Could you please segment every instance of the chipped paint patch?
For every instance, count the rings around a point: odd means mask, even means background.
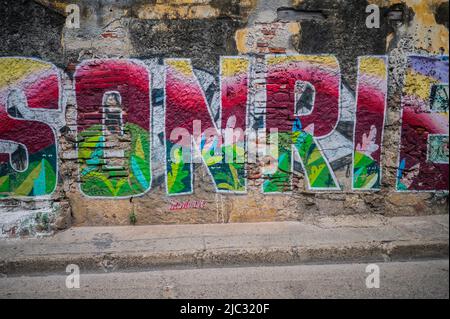
[[[236,31],[235,38],[237,49],[240,54],[247,54],[250,50],[248,49],[247,42],[247,38],[249,34],[249,30],[248,28],[244,28]]]
[[[240,74],[244,74],[248,70],[249,66],[249,61],[245,59],[240,59],[224,57],[223,59],[222,68],[222,75],[226,77],[236,76]]]

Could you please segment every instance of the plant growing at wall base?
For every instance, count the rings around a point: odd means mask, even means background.
[[[135,225],[137,222],[137,217],[134,210],[134,207],[132,211],[129,215],[129,221],[131,225]]]

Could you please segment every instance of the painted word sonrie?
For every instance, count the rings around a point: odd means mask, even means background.
[[[77,66],[73,79],[77,113],[76,119],[80,190],[85,196],[104,198],[128,198],[149,192],[152,184],[152,109],[155,100],[160,100],[164,117],[162,140],[164,147],[166,191],[168,195],[192,194],[193,190],[193,164],[196,158],[206,167],[217,192],[238,194],[247,192],[247,165],[251,145],[249,114],[252,102],[252,59],[246,56],[221,57],[218,95],[219,115],[214,117],[200,77],[189,59],[164,59],[162,80],[154,80],[149,66],[137,59],[109,59],[85,60]],[[292,192],[292,177],[294,157],[299,159],[308,189],[314,191],[341,190],[340,183],[320,142],[334,133],[341,119],[342,82],[339,61],[332,55],[267,55],[265,59],[264,114],[258,128],[271,146],[263,157],[269,163],[264,170],[263,194]],[[21,57],[0,57],[0,198],[48,196],[56,189],[58,177],[58,162],[57,127],[64,119],[66,98],[62,85],[62,72],[50,63],[36,59]],[[407,59],[401,103],[401,126],[396,187],[396,191],[448,191],[449,142],[448,94],[448,56],[430,56],[410,55]],[[353,191],[377,191],[381,189],[382,171],[382,143],[387,110],[388,70],[388,56],[363,56],[358,59],[357,84],[354,111],[351,158],[351,185]],[[161,82],[156,97],[155,82]]]

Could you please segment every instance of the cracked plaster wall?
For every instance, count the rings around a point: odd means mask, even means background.
[[[138,224],[240,222],[290,220],[300,220],[322,215],[354,214],[411,215],[445,213],[448,209],[448,195],[440,193],[399,193],[394,190],[400,134],[400,101],[407,53],[432,54],[448,54],[448,25],[444,15],[448,13],[448,2],[441,0],[379,0],[336,1],[332,0],[282,0],[278,1],[258,0],[163,0],[76,1],[81,10],[80,29],[65,28],[65,8],[72,1],[32,0],[2,1],[0,3],[1,56],[30,56],[54,63],[64,74],[63,81],[67,102],[64,119],[57,129],[59,146],[59,185],[51,198],[43,201],[46,208],[63,207],[58,227],[62,228],[72,223],[76,225],[107,225],[128,224],[130,212],[135,212]],[[75,68],[82,60],[96,58],[137,58],[151,69],[153,81],[152,90],[162,90],[162,58],[190,58],[203,88],[211,93],[209,97],[213,113],[218,111],[218,77],[220,56],[248,55],[252,61],[250,126],[255,126],[264,114],[264,99],[258,99],[265,90],[265,73],[264,54],[318,54],[334,54],[340,62],[342,76],[341,107],[341,129],[322,143],[328,157],[334,159],[336,175],[344,190],[340,192],[313,192],[305,190],[303,174],[294,163],[294,193],[287,195],[264,195],[260,193],[261,181],[257,165],[248,165],[248,194],[236,196],[215,193],[207,170],[200,165],[195,169],[194,194],[173,198],[165,195],[160,136],[164,128],[161,102],[153,103],[153,146],[152,153],[153,185],[151,191],[140,197],[130,199],[90,199],[81,194],[78,188],[76,142],[76,106],[72,83]],[[389,55],[388,108],[383,145],[383,179],[381,192],[364,193],[351,191],[349,168],[351,164],[352,126],[343,125],[352,121],[354,113],[357,67],[357,57],[364,55],[385,55]],[[306,12],[321,12],[319,17],[305,17],[297,21],[284,21],[277,18],[277,9],[287,7]],[[365,7],[372,3],[379,5],[382,13],[380,29],[367,29]],[[0,211],[11,212],[23,209],[23,202],[19,200],[1,200]],[[174,201],[198,201],[204,203],[201,208],[169,210]],[[401,11],[401,19],[389,19],[389,11]],[[43,209],[31,199],[25,201],[30,209]]]

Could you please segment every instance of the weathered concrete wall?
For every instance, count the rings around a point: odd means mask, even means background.
[[[0,67],[0,159],[0,218],[3,222],[3,234],[43,233],[70,225],[100,225],[166,223],[191,223],[299,220],[320,215],[353,214],[413,215],[443,213],[448,210],[448,107],[444,107],[448,90],[448,1],[438,0],[411,1],[251,0],[83,1],[0,1],[1,28]],[[271,138],[270,128],[278,128],[278,157],[270,152],[245,163],[220,163],[208,154],[203,154],[206,164],[180,165],[166,158],[166,150],[175,143],[169,136],[174,128],[184,127],[207,152],[213,141],[193,131],[192,120],[202,120],[202,127],[259,129]],[[381,16],[379,28],[366,28],[366,7],[370,4],[379,5]],[[80,28],[68,28],[66,6],[74,2],[80,7]],[[247,151],[254,138],[249,133],[229,145],[237,153]],[[298,80],[311,83],[299,87]],[[29,60],[5,57],[34,57]]]

